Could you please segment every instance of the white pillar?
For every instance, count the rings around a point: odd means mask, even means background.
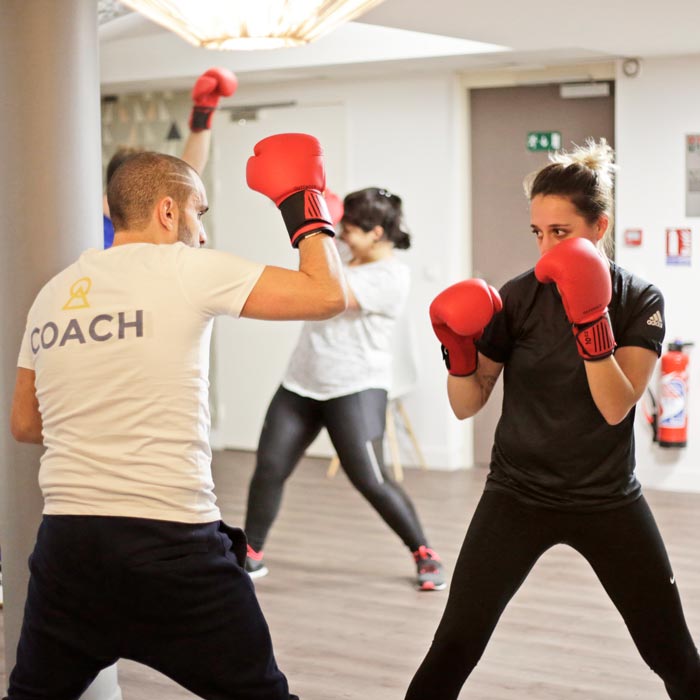
[[[14,443],[8,428],[18,349],[29,307],[41,285],[87,248],[101,245],[101,164],[97,19],[96,0],[0,0],[0,257],[0,536],[5,604],[4,617],[6,666],[8,674],[14,665],[28,578],[27,559],[34,543],[42,506],[37,480],[40,448]],[[116,700],[121,697],[114,666],[99,676],[86,694],[93,700]]]

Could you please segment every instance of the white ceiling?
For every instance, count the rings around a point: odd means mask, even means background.
[[[522,52],[554,51],[566,48],[575,48],[611,57],[627,56],[640,57],[700,53],[699,29],[700,23],[700,2],[695,0],[522,0],[388,0],[363,16],[362,21],[400,28],[417,30],[505,45]]]
[[[300,48],[265,51],[214,52],[196,48],[139,15],[125,12],[118,0],[99,0],[102,86],[116,92],[140,88],[155,81],[165,88],[185,87],[203,69],[215,63],[229,66],[250,83],[284,79],[319,79],[343,76],[354,77],[394,71],[429,71],[443,66],[462,71],[497,69],[522,71],[575,63],[594,63],[624,57],[654,57],[700,53],[700,0],[507,0],[387,0],[361,17],[359,21],[340,28],[312,45]]]

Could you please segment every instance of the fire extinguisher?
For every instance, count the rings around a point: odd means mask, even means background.
[[[685,447],[687,443],[688,375],[688,368],[689,356],[684,352],[684,348],[692,346],[692,342],[683,342],[677,339],[668,344],[667,351],[661,358],[661,370],[659,392],[656,438],[660,447]]]

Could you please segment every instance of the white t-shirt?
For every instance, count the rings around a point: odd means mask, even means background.
[[[44,513],[139,517],[182,522],[210,522],[220,519],[210,467],[208,381],[210,339],[214,315],[238,316],[264,267],[223,252],[191,248],[181,243],[166,245],[139,243],[85,252],[77,261],[50,280],[39,293],[30,311],[17,365],[36,371],[37,396],[42,417],[45,449],[38,478],[45,502]]]
[[[357,310],[349,310],[329,320],[305,322],[282,383],[285,388],[300,395],[319,400],[326,400],[373,388],[390,389],[392,374],[391,338],[395,323],[405,303],[410,288],[410,269],[393,257],[378,261],[344,268],[347,281],[361,308]]]

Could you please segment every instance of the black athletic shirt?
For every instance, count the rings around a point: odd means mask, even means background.
[[[578,354],[574,337],[555,284],[540,284],[532,269],[505,284],[500,291],[504,306],[487,327],[477,346],[481,353],[495,362],[504,363],[504,396],[501,417],[497,426],[486,489],[506,491],[527,502],[562,509],[593,510],[617,506],[638,498],[641,487],[634,474],[634,407],[619,425],[609,426],[595,405],[587,382],[583,360]],[[612,297],[609,312],[617,347],[640,346],[661,354],[665,323],[663,297],[656,287],[611,263]]]

